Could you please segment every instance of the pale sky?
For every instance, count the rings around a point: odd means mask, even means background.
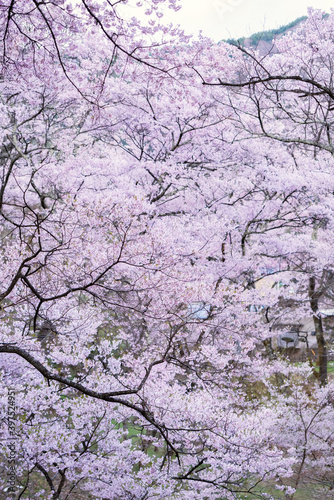
[[[286,24],[301,16],[306,15],[308,7],[318,8],[329,12],[334,6],[334,0],[217,0],[181,0],[182,9],[176,13],[169,14],[163,18],[182,26],[187,33],[197,34],[199,30],[216,41],[230,37],[237,38],[267,29],[274,29]]]

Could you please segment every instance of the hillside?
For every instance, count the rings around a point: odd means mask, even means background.
[[[267,30],[258,32],[253,34],[249,37],[244,37],[237,39],[230,39],[224,40],[228,43],[235,45],[240,45],[246,48],[257,48],[261,54],[265,54],[272,50],[273,40],[279,38],[283,36],[288,32],[294,30],[299,24],[304,22],[307,18],[305,15],[296,19],[290,23],[286,25],[280,27],[276,29]]]

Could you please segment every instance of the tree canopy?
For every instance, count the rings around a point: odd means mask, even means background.
[[[0,191],[1,247],[0,312],[1,316],[0,361],[2,438],[0,485],[7,499],[195,499],[294,498],[306,486],[321,498],[331,498],[333,486],[333,382],[327,374],[329,345],[320,308],[333,306],[333,100],[333,55],[334,17],[310,10],[308,20],[275,43],[275,51],[264,58],[254,49],[186,37],[180,29],[162,24],[163,8],[179,9],[176,0],[148,0],[133,7],[145,10],[147,23],[129,15],[127,2],[93,1],[0,0],[1,60],[0,95]],[[275,338],[306,317],[313,318],[319,362],[292,363],[275,345]]]

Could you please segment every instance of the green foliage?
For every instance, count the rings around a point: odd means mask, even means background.
[[[328,374],[334,374],[334,361],[331,361],[327,363],[327,370]],[[319,371],[319,367],[317,366],[315,367],[316,371]]]
[[[272,42],[275,37],[279,35],[283,35],[294,27],[307,19],[306,15],[298,18],[286,25],[280,27],[276,29],[267,30],[258,32],[253,34],[249,37],[244,37],[237,39],[230,39],[224,40],[228,43],[234,45],[239,45],[244,46],[246,41],[248,45],[255,47],[261,41]]]

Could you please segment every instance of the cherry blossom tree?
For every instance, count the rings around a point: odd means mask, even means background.
[[[252,75],[249,61],[228,45],[216,47],[204,39],[190,43],[179,30],[159,24],[164,2],[146,2],[149,22],[125,21],[125,3],[55,2],[0,1],[2,42],[0,190],[1,240],[1,368],[4,448],[1,453],[4,471],[0,485],[10,498],[85,498],[239,498],[246,493],[264,497],[258,486],[269,481],[291,496],[320,441],[328,441],[332,427],[330,387],[319,390],[311,402],[304,385],[313,385],[310,368],[290,366],[285,360],[268,359],[264,348],[277,315],[281,313],[282,290],[261,290],[254,286],[264,275],[263,267],[280,261],[288,287],[301,274],[295,291],[305,309],[305,280],[330,267],[328,257],[332,205],[327,150],[314,159],[306,143],[289,142],[261,132],[248,96],[219,86],[202,85],[198,75],[210,71],[210,79],[236,76],[242,67],[246,75]],[[304,411],[312,423],[320,412],[326,423],[321,434],[311,426],[313,445],[304,455],[298,437],[303,433]],[[5,477],[14,444],[16,488],[10,486]],[[285,409],[299,414],[295,423],[280,433]],[[248,306],[264,302],[269,309],[266,321]],[[15,423],[5,414],[15,393]],[[294,386],[305,406],[291,405]],[[319,452],[320,467],[329,455],[329,448]],[[296,441],[289,446],[290,432],[295,432]],[[289,120],[282,133],[289,134]]]
[[[249,221],[244,234],[244,248],[256,239],[256,234],[260,234],[262,249],[259,256],[269,258],[277,264],[286,284],[291,278],[295,283],[292,287],[296,294],[296,307],[307,300],[313,316],[318,346],[321,384],[325,384],[327,379],[327,351],[320,311],[320,303],[329,302],[333,261],[332,254],[331,226],[333,206],[333,187],[331,181],[331,163],[333,154],[331,113],[333,105],[332,62],[333,16],[324,16],[323,12],[310,10],[308,19],[293,32],[276,41],[272,51],[265,57],[260,57],[256,50],[247,50],[241,46],[222,49],[230,52],[230,64],[223,67],[217,67],[208,79],[203,68],[196,68],[204,84],[218,88],[217,100],[230,106],[230,112],[239,133],[238,139],[252,137],[253,148],[275,148],[275,154],[264,152],[259,155],[266,163],[272,173],[265,172],[265,186],[270,186],[265,197],[266,203],[271,205],[271,215],[265,215],[261,199],[259,210],[254,218]],[[274,243],[274,226],[280,228],[276,233],[280,241]],[[276,177],[278,164],[282,165],[277,182],[271,177]],[[268,234],[270,230],[270,240],[264,245],[264,234]],[[289,179],[283,172],[289,170]],[[279,208],[277,214],[273,204]]]

